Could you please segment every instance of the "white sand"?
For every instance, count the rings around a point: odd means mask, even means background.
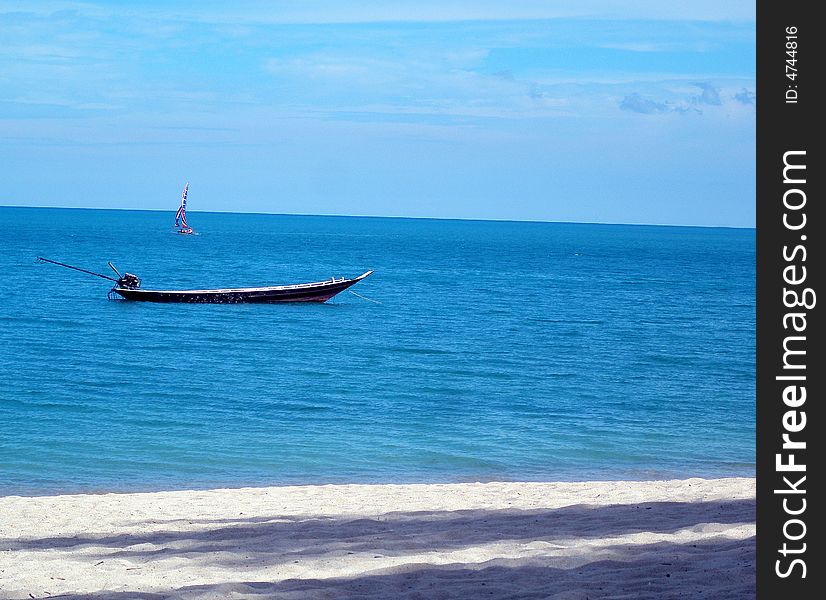
[[[434,485],[338,485],[147,493],[0,498],[0,598],[131,598],[383,598],[550,598],[558,600],[665,598],[749,598],[755,595],[754,541],[754,478],[644,482],[508,483]]]

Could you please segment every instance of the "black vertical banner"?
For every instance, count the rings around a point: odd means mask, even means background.
[[[757,3],[757,491],[757,586],[759,599],[788,598],[798,600],[823,597],[826,568],[823,563],[825,540],[821,514],[826,508],[822,490],[826,489],[821,457],[824,453],[824,370],[822,340],[826,333],[822,316],[826,295],[818,299],[823,270],[823,241],[826,231],[822,207],[824,169],[820,126],[826,106],[820,83],[825,56],[824,29],[814,10],[816,3],[763,1]]]

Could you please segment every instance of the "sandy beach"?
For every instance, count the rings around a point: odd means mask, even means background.
[[[635,482],[426,484],[418,485],[330,485],[171,492],[0,498],[0,598],[288,598],[549,598],[560,600],[607,598],[748,598],[754,596],[755,481],[749,477],[724,479]]]

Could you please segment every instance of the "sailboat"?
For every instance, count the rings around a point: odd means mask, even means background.
[[[175,226],[180,234],[193,234],[194,232],[192,228],[188,225],[186,217],[186,205],[188,189],[188,181],[182,193],[181,204],[176,214],[175,221]]]

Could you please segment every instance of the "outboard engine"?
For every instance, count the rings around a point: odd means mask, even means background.
[[[118,278],[116,281],[116,287],[120,287],[126,289],[139,289],[141,284],[141,279],[133,274],[127,273],[121,274],[110,261],[107,265],[117,274]]]
[[[141,284],[141,279],[135,275],[128,273],[124,273],[117,281],[117,286],[127,289],[139,289]]]

